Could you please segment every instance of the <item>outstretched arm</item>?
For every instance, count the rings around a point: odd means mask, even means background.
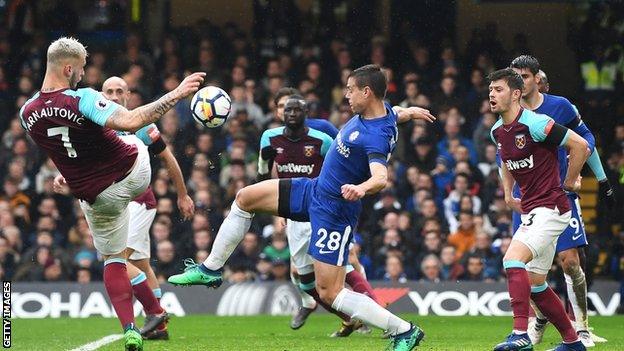
[[[147,104],[130,111],[120,105],[106,121],[105,126],[114,130],[135,132],[142,127],[155,122],[175,105],[180,100],[197,91],[204,80],[205,73],[201,72],[196,72],[186,77],[177,88],[171,91],[152,103]]]
[[[195,209],[193,201],[188,194],[182,173],[178,163],[170,149],[167,147],[158,155],[164,163],[167,170],[176,188],[177,196],[177,204],[181,214],[184,219],[187,220],[193,216]]]
[[[398,116],[397,123],[399,124],[407,122],[411,120],[420,119],[427,121],[431,123],[437,119],[431,114],[429,110],[418,107],[413,107],[405,108],[398,106],[394,106],[392,109],[396,112]]]

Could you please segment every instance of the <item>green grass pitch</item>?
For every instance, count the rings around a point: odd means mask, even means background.
[[[183,317],[171,317],[169,341],[146,341],[144,350],[254,350],[384,350],[388,341],[380,338],[381,332],[376,330],[372,334],[362,335],[355,333],[350,338],[334,339],[327,336],[338,327],[337,318],[327,314],[313,314],[303,328],[294,332],[288,327],[289,317],[256,316],[250,317],[219,317],[211,315],[199,315]],[[12,350],[69,350],[97,340],[107,335],[121,333],[117,319],[94,318],[80,319],[61,318],[57,319],[12,319]],[[420,324],[427,334],[418,350],[490,350],[509,333],[511,326],[511,317],[443,317],[431,316],[423,317],[413,314],[401,315]],[[596,333],[608,339],[608,343],[599,345],[592,350],[624,350],[624,316],[608,317],[591,317],[590,321]],[[536,346],[534,350],[549,350],[560,340],[553,326],[549,326],[543,343]],[[124,350],[120,340],[102,347],[97,350]]]

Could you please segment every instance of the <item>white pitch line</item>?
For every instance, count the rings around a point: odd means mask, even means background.
[[[125,335],[122,334],[112,334],[90,343],[86,344],[74,349],[70,350],[71,351],[92,351],[97,349],[103,346],[116,341],[120,339]]]

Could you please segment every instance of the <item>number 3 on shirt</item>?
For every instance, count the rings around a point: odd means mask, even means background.
[[[61,140],[63,144],[67,151],[68,157],[73,158],[77,158],[77,153],[70,141],[69,134],[69,127],[65,126],[61,127],[48,128],[47,133],[48,137],[52,137],[54,136],[61,135]]]

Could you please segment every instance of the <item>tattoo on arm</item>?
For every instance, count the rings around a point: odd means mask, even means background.
[[[177,103],[180,99],[174,91],[171,91],[152,103],[147,104],[130,111],[129,111],[124,108],[119,108],[110,116],[107,124],[114,129],[135,131],[146,125],[156,122],[161,117]]]

